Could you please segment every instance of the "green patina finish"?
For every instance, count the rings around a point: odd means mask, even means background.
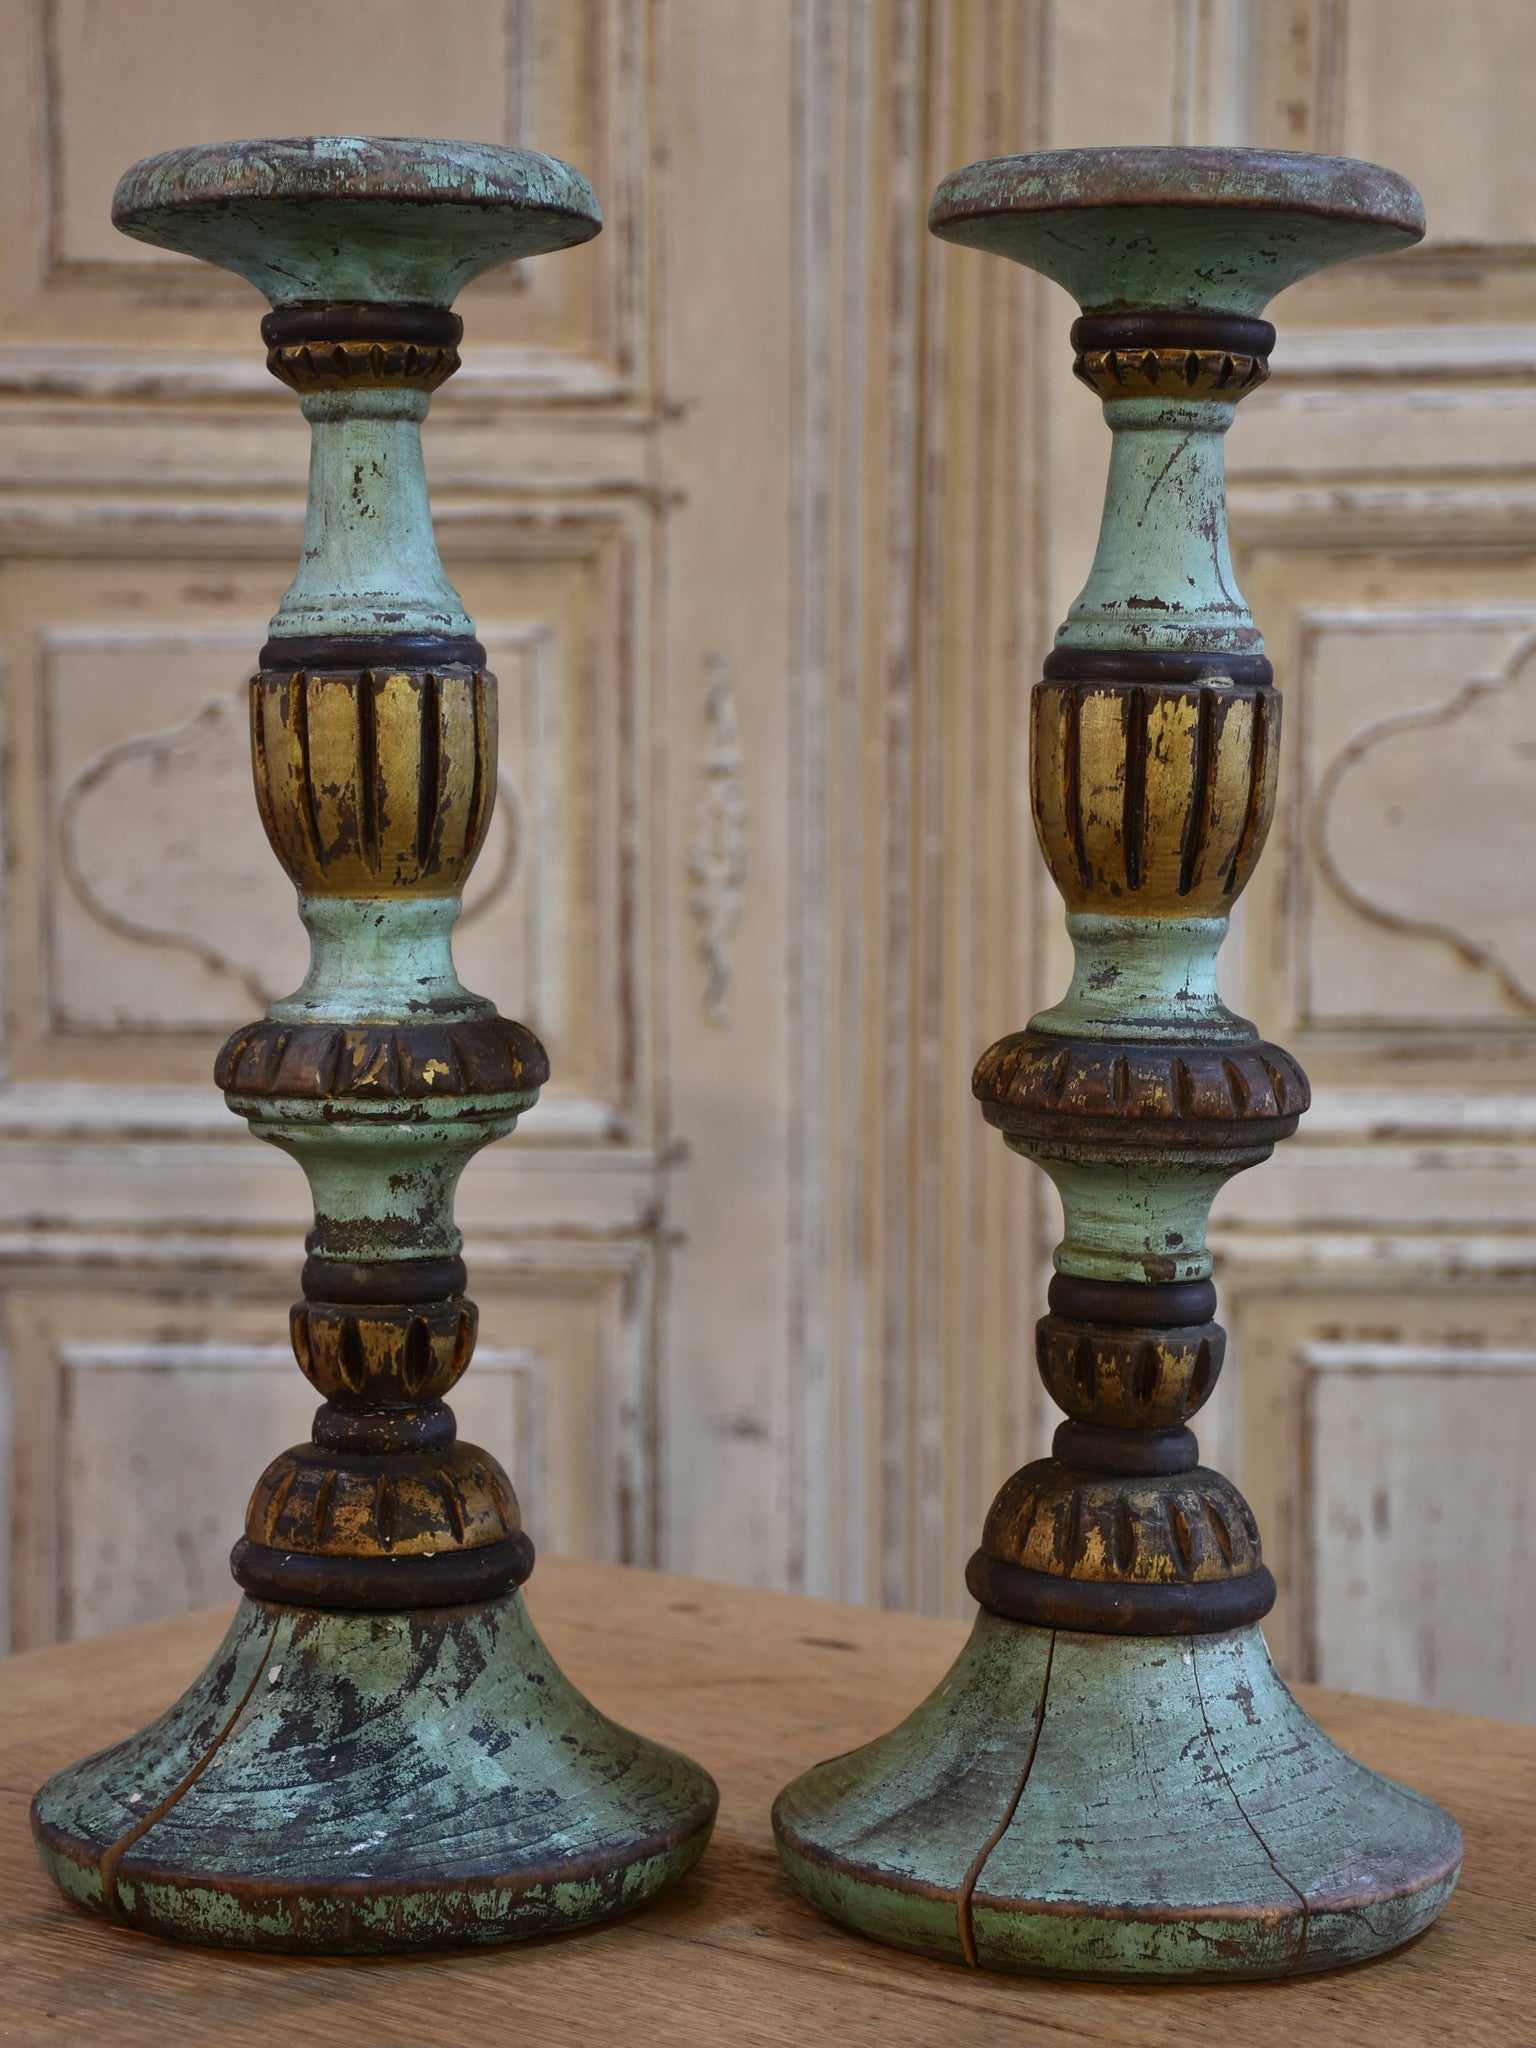
[[[713,1784],[687,1758],[625,1730],[594,1709],[557,1669],[516,1594],[476,1607],[351,1615],[287,1609],[247,1598],[201,1679],[157,1723],[60,1774],[38,1799],[42,1861],[70,1897],[119,1924],[194,1942],[281,1951],[358,1953],[493,1942],[587,1924],[636,1907],[682,1875],[702,1854],[716,1802]]]
[[[1009,1139],[1011,1147],[1044,1168],[1062,1199],[1064,1230],[1054,1258],[1058,1271],[1087,1278],[1134,1283],[1208,1279],[1213,1269],[1205,1234],[1212,1202],[1230,1177],[1267,1157],[1267,1145],[1244,1156],[1186,1146],[1172,1152],[1142,1145],[1052,1148],[1037,1140]],[[1066,918],[1075,953],[1074,979],[1064,999],[1032,1018],[1029,1029],[1070,1038],[1100,1038],[1117,1042],[1243,1044],[1257,1040],[1255,1028],[1222,1003],[1216,981],[1216,957],[1228,931],[1228,919],[1133,918],[1074,913]]]
[[[1316,1729],[1275,1672],[1257,1627],[1190,1639],[1105,1637],[1025,1627],[982,1612],[966,1648],[935,1692],[889,1735],[807,1772],[783,1793],[774,1812],[781,1855],[798,1888],[830,1914],[883,1941],[949,1960],[1046,1975],[1150,1981],[1289,1975],[1361,1960],[1410,1938],[1434,1920],[1455,1884],[1461,1853],[1460,1831],[1436,1805],[1357,1764]],[[1362,1868],[1373,1874],[1369,1904],[1356,1896]]]
[[[1056,637],[1058,647],[1263,652],[1262,642],[1235,581],[1226,531],[1223,437],[1235,416],[1235,404],[1206,400],[1145,401],[1130,399],[1106,402],[1104,415],[1114,434],[1098,550],[1087,581]]]
[[[454,1222],[454,1195],[463,1170],[480,1149],[510,1134],[539,1091],[533,1089],[488,1096],[350,1102],[343,1116],[333,1101],[228,1095],[230,1107],[247,1117],[255,1134],[298,1160],[308,1179],[317,1218],[307,1249],[316,1256],[347,1261],[458,1255],[463,1239]],[[442,1025],[494,1017],[495,1005],[463,987],[452,958],[452,932],[461,909],[458,895],[366,899],[300,896],[298,905],[312,943],[309,972],[298,990],[268,1007],[271,1022],[358,1024],[404,1022],[425,1014]]]
[[[467,283],[494,267],[588,241],[602,226],[599,205],[586,179],[570,166],[538,153],[453,141],[326,137],[237,143],[171,151],[133,166],[113,195],[113,221],[126,234],[239,273],[264,293],[274,308],[341,302],[448,307]],[[319,635],[470,634],[470,621],[441,568],[429,508],[418,433],[430,399],[425,391],[360,389],[307,394],[302,407],[313,428],[309,504],[302,564],[269,629],[273,639]]]
[[[1205,1236],[1211,1205],[1224,1184],[1242,1167],[1260,1163],[1270,1149],[1267,1145],[1239,1162],[1230,1151],[1184,1147],[1175,1156],[1161,1155],[1145,1147],[1097,1147],[1091,1155],[1069,1144],[1054,1148],[1039,1140],[1008,1139],[1009,1147],[1042,1167],[1058,1190],[1062,1202],[1064,1231],[1053,1260],[1058,1271],[1086,1278],[1135,1284],[1207,1280],[1214,1269]]]
[[[123,233],[242,274],[276,307],[332,302],[449,306],[470,280],[505,263],[576,245],[598,233],[602,216],[591,186],[575,168],[539,153],[457,141],[348,137],[320,137],[239,142],[179,149],[146,159],[126,172],[113,197],[113,222]]]
[[[1256,1034],[1221,1001],[1216,978],[1216,957],[1229,929],[1227,917],[1194,919],[1113,917],[1092,913],[1069,913],[1065,922],[1074,948],[1074,977],[1065,998],[1033,1017],[1030,1028],[1069,1037],[1223,1042]]]
[[[535,1037],[461,984],[451,954],[463,883],[484,838],[496,784],[495,683],[437,555],[419,439],[431,388],[455,367],[458,325],[445,311],[464,282],[499,264],[584,241],[599,230],[597,203],[578,172],[545,157],[469,144],[323,137],[178,151],[134,167],[118,187],[113,217],[125,232],[242,273],[289,314],[268,332],[270,367],[299,393],[314,437],[303,557],[252,690],[253,754],[263,824],[296,889],[312,952],[304,983],[225,1045],[218,1071],[230,1107],[304,1167],[315,1203],[305,1290],[292,1321],[297,1362],[326,1397],[311,1443],[279,1454],[257,1485],[235,1561],[242,1584],[294,1603],[246,1597],[223,1647],[183,1698],[148,1729],[54,1777],[33,1802],[33,1827],[45,1865],[70,1897],[119,1925],[191,1942],[309,1953],[357,1953],[501,1942],[580,1927],[638,1907],[694,1864],[710,1838],[717,1792],[700,1767],[602,1716],[553,1665],[514,1590],[532,1558],[511,1486],[490,1454],[459,1441],[442,1398],[469,1361],[477,1313],[463,1297],[453,1194],[466,1163],[535,1103],[548,1062]]]
[[[1422,202],[1396,174],[1348,160],[1262,152],[1147,148],[1050,152],[969,166],[941,182],[929,213],[935,234],[1030,265],[1068,288],[1085,312],[1201,311],[1257,320],[1277,291],[1332,263],[1409,245],[1423,234]],[[1102,408],[1112,439],[1101,526],[1090,574],[1055,639],[1060,650],[1262,657],[1263,642],[1233,572],[1228,536],[1223,439],[1237,412],[1232,399],[1170,396],[1156,390],[1106,397]],[[1042,1146],[1022,1139],[1015,1148],[1044,1167],[1061,1193],[1067,1223],[1057,1268],[1080,1276],[1133,1282],[1207,1277],[1212,1269],[1204,1238],[1209,1207],[1226,1178],[1263,1158],[1268,1148],[1243,1155]],[[1168,916],[1168,904],[1150,904],[1136,916],[1069,916],[1077,966],[1067,997],[1035,1018],[1031,1028],[1060,1035],[1184,1043],[1252,1042],[1258,1034],[1220,1002],[1215,962],[1228,919]]]
[[[1275,294],[1323,268],[1369,254],[1405,248],[1423,237],[1423,203],[1407,180],[1378,166],[1320,155],[1221,148],[1145,147],[1062,150],[988,160],[959,169],[941,182],[930,206],[929,223],[935,235],[1024,263],[1062,285],[1085,311],[1163,307],[1260,317]]]
[[[419,433],[430,402],[428,392],[359,390],[306,395],[302,401],[312,440],[306,532],[300,566],[268,628],[271,639],[331,635],[381,637],[393,634],[470,635],[473,625],[441,566],[430,509]]]
[[[463,1171],[477,1152],[514,1130],[519,1109],[531,1106],[532,1095],[488,1104],[481,1098],[471,1110],[457,1104],[421,1104],[405,1114],[388,1106],[352,1105],[343,1124],[326,1105],[287,1101],[261,1105],[232,1098],[231,1106],[248,1117],[255,1134],[297,1160],[309,1181],[316,1223],[305,1244],[312,1255],[349,1262],[456,1256],[464,1243],[454,1221],[454,1196]]]
[[[462,908],[459,894],[362,899],[301,895],[297,904],[310,941],[310,964],[304,981],[294,993],[271,1004],[267,1016],[285,1022],[389,1023],[427,1014],[444,1024],[493,1016],[495,1005],[463,987],[452,957],[452,934]]]

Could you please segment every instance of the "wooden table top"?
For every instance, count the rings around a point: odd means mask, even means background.
[[[536,1621],[567,1674],[609,1714],[693,1754],[717,1776],[722,1794],[718,1829],[702,1864],[676,1890],[642,1913],[594,1932],[460,1956],[321,1962],[185,1949],[109,1929],[66,1906],[36,1864],[26,1820],[31,1793],[53,1769],[138,1727],[169,1703],[199,1669],[227,1623],[227,1608],[0,1661],[0,2041],[39,2044],[219,2043],[221,2048],[411,2044],[582,2044],[722,2043],[734,2048],[830,2041],[836,2047],[1012,2043],[1311,2048],[1311,2044],[1515,2048],[1536,2044],[1536,1730],[1299,1688],[1325,1729],[1360,1758],[1441,1800],[1463,1825],[1468,1846],[1463,1880],[1438,1924],[1398,1955],[1334,1975],[1257,1986],[1113,1989],[999,1977],[887,1952],[831,1925],[790,1891],[772,1845],[767,1814],[776,1791],[807,1764],[880,1734],[934,1685],[964,1638],[965,1626],[634,1571],[541,1559],[528,1593]]]

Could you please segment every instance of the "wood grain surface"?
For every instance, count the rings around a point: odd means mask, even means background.
[[[772,1796],[796,1771],[885,1730],[935,1683],[965,1636],[961,1625],[645,1573],[541,1559],[528,1593],[535,1619],[566,1673],[608,1712],[693,1754],[717,1776],[723,1796],[718,1831],[699,1868],[662,1902],[603,1931],[462,1957],[320,1963],[187,1950],[107,1929],[68,1908],[40,1873],[27,1829],[27,1802],[42,1778],[75,1756],[127,1733],[168,1703],[198,1669],[227,1622],[222,1609],[0,1661],[0,2041],[33,2044],[221,2043],[221,2048],[404,2043],[652,2044],[912,2044],[1069,2043],[1184,2048],[1199,2042],[1299,2048],[1456,2042],[1458,2048],[1521,2048],[1536,2041],[1536,1934],[1529,1911],[1536,1846],[1536,1730],[1299,1688],[1324,1728],[1360,1757],[1445,1802],[1467,1833],[1466,1872],[1442,1919],[1415,1944],[1382,1962],[1293,1984],[1118,1990],[992,1976],[885,1952],[828,1924],[788,1888],[773,1849],[767,1820]]]

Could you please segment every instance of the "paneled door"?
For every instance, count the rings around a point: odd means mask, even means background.
[[[1019,827],[1013,778],[993,771],[1020,608],[1019,287],[936,259],[921,226],[929,185],[952,159],[1009,143],[1026,54],[1011,8],[754,7],[741,0],[376,0],[348,9],[210,0],[2,0],[8,64],[0,69],[0,615],[5,721],[4,1080],[0,1090],[0,1286],[7,1420],[9,1642],[28,1646],[227,1596],[226,1554],[263,1457],[305,1432],[311,1401],[282,1344],[307,1218],[302,1176],[226,1113],[210,1079],[217,1043],[303,972],[291,892],[263,843],[247,781],[243,681],[299,547],[306,434],[291,399],[264,373],[250,288],[115,236],[107,212],[117,173],[147,151],[216,137],[346,130],[509,139],[575,160],[600,192],[606,231],[589,249],[487,279],[464,295],[465,368],[434,403],[426,447],[444,552],[502,680],[501,802],[461,925],[461,971],[549,1043],[555,1079],[516,1137],[471,1165],[459,1201],[483,1343],[457,1403],[463,1427],[506,1459],[543,1548],[939,1605],[995,1460],[1031,1410],[1005,1303],[1029,1193],[990,1156],[1003,1290],[944,1291],[979,1255],[959,1210],[938,1241],[940,1151],[966,1172],[965,1072],[984,1031],[975,1000],[1013,975],[1014,891],[971,880]],[[936,839],[939,811],[987,772],[963,833]],[[962,981],[940,988],[941,953],[960,948]],[[961,1343],[987,1364],[950,1373]]]
[[[543,1547],[955,1612],[990,1492],[1051,1430],[1029,1355],[1054,1220],[1048,1189],[982,1127],[967,1086],[976,1053],[1061,990],[1064,946],[1026,811],[1026,692],[1090,556],[1108,436],[1069,372],[1068,306],[1049,285],[925,236],[931,184],[975,155],[1085,142],[1242,141],[1378,156],[1421,183],[1433,229],[1421,252],[1319,279],[1280,300],[1276,374],[1231,434],[1234,546],[1287,700],[1281,819],[1226,957],[1227,995],[1308,1066],[1317,1102],[1300,1135],[1222,1196],[1216,1239],[1233,1358],[1203,1434],[1255,1503],[1283,1592],[1271,1636],[1289,1672],[1474,1710],[1536,1715],[1529,1659],[1536,1377],[1536,967],[1528,905],[1536,731],[1536,162],[1524,110],[1536,16],[1516,0],[1098,0],[443,0],[327,9],[288,0],[0,0],[0,642],[5,802],[0,1217],[9,1642],[29,1645],[227,1596],[224,1557],[261,1458],[304,1432],[310,1402],[282,1342],[306,1221],[302,1176],[226,1114],[209,1075],[219,1038],[299,977],[298,924],[250,800],[240,693],[299,544],[306,435],[290,398],[263,371],[250,288],[115,237],[106,210],[116,173],[149,150],[218,137],[345,130],[508,139],[572,158],[600,191],[606,232],[587,249],[485,280],[465,295],[466,367],[435,401],[426,446],[445,553],[503,682],[499,821],[472,885],[459,954],[466,977],[547,1039],[556,1078],[518,1134],[469,1168],[460,1203],[484,1335],[460,1417],[508,1462]]]
[[[658,383],[652,283],[655,124],[652,27],[644,7],[449,0],[429,10],[385,0],[357,9],[15,0],[5,8],[4,275],[0,282],[0,636],[3,640],[6,801],[4,1086],[0,1093],[0,1248],[9,1435],[9,1640],[28,1645],[227,1596],[226,1551],[263,1458],[306,1432],[312,1403],[283,1342],[306,1220],[303,1178],[224,1111],[209,1069],[217,1042],[303,974],[292,893],[265,847],[249,789],[243,686],[300,538],[306,434],[296,408],[263,370],[256,294],[242,282],[122,239],[107,218],[114,178],[133,158],[177,142],[336,129],[525,139],[586,166],[603,195],[608,226],[596,252],[494,276],[468,295],[469,358],[457,392],[435,408],[428,445],[447,557],[502,681],[502,755],[497,819],[468,896],[458,954],[465,977],[548,1039],[559,1077],[522,1137],[481,1164],[463,1190],[484,1337],[460,1422],[506,1459],[546,1545],[589,1554],[649,1557],[656,1549],[658,1247],[662,1239],[653,880],[663,497],[652,474]]]

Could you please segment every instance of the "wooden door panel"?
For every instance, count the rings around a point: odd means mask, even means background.
[[[281,1],[257,13],[164,0],[120,12],[65,0],[5,0],[8,66],[0,88],[0,689],[5,737],[4,1036],[0,1112],[0,1272],[8,1395],[7,1565],[13,1642],[95,1630],[223,1593],[226,1553],[262,1459],[304,1431],[313,1400],[283,1348],[308,1219],[302,1174],[228,1117],[210,1080],[217,1043],[302,976],[306,952],[291,889],[263,841],[248,778],[244,681],[300,547],[307,431],[261,361],[258,296],[243,282],[116,236],[106,213],[114,180],[134,157],[194,138],[326,131],[465,133],[541,147],[579,162],[602,194],[606,233],[562,262],[509,267],[465,293],[466,369],[436,402],[426,442],[445,563],[474,613],[502,688],[499,811],[469,891],[457,949],[464,978],[546,1038],[556,1076],[516,1141],[471,1165],[458,1204],[482,1326],[481,1359],[457,1403],[463,1427],[511,1462],[538,1543],[583,1554],[652,1558],[658,1548],[656,1334],[661,1269],[650,909],[657,534],[665,501],[648,486],[654,414],[648,247],[650,20],[639,0],[452,0],[430,12],[384,0],[365,20]]]
[[[627,0],[447,0],[428,10],[409,0],[371,0],[365,16],[283,1],[257,10],[162,0],[131,8],[98,7],[89,0],[6,0],[8,118],[0,145],[0,238],[8,268],[0,341],[17,351],[5,367],[58,382],[27,344],[95,352],[99,374],[122,374],[138,352],[170,351],[201,385],[262,391],[264,372],[250,335],[261,300],[243,280],[118,236],[108,218],[112,187],[132,160],[187,141],[323,133],[468,135],[540,148],[583,164],[602,193],[608,233],[561,264],[511,266],[469,288],[463,306],[482,359],[471,380],[500,369],[610,392],[637,368],[636,237],[628,231],[637,127],[612,121],[612,107],[631,104],[640,63],[641,10]]]

